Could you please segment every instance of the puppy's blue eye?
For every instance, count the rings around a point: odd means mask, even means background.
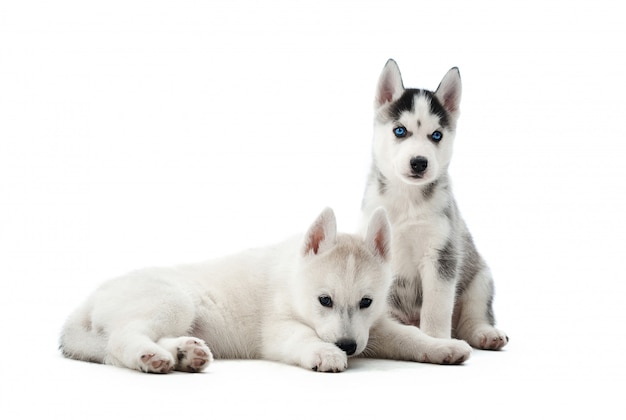
[[[372,303],[372,299],[368,298],[362,298],[359,304],[360,309],[368,308],[371,304]]]
[[[407,131],[405,127],[400,126],[398,127],[397,127],[393,130],[394,134],[397,138],[402,138],[406,136],[407,132]]]
[[[439,131],[434,131],[431,135],[432,140],[437,142],[441,140],[443,136],[443,134]]]
[[[328,296],[322,295],[324,296],[320,296],[318,299],[321,305],[325,307],[332,307],[333,305],[332,299]]]

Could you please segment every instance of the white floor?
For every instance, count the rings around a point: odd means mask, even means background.
[[[453,418],[624,418],[623,399],[626,372],[625,293],[626,132],[623,121],[625,34],[620,15],[611,2],[524,2],[518,7],[500,2],[343,2],[109,2],[98,7],[86,2],[4,2],[0,7],[0,323],[1,329],[0,418],[163,418],[170,416],[208,418]],[[464,83],[462,114],[451,171],[460,208],[497,281],[496,317],[512,341],[503,352],[475,351],[463,366],[440,366],[392,361],[353,360],[344,374],[323,374],[263,361],[217,361],[203,374],[150,375],[63,359],[56,349],[59,328],[68,314],[101,281],[135,268],[202,260],[249,247],[272,243],[301,230],[327,205],[336,209],[340,230],[354,230],[370,159],[372,100],[378,75],[388,57],[398,60],[406,86],[434,89],[449,67],[459,66]]]

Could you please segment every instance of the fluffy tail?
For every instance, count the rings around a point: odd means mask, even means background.
[[[70,316],[62,330],[59,344],[59,348],[64,356],[68,358],[85,361],[99,363],[104,363],[106,352],[107,340],[106,333],[93,326],[91,319],[90,312],[87,306],[79,309]]]

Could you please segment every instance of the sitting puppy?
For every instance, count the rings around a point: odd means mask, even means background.
[[[498,350],[508,343],[507,335],[495,327],[495,319],[492,305],[494,294],[493,280],[487,264],[478,252],[468,229],[462,218],[453,194],[448,170],[451,160],[461,99],[461,79],[457,68],[450,69],[435,91],[405,88],[396,62],[389,59],[379,79],[376,95],[372,168],[362,203],[363,221],[367,221],[371,215],[381,207],[386,210],[392,225],[392,267],[394,278],[390,298],[392,314],[401,322],[419,327],[426,333],[434,337],[463,339],[476,348]]]

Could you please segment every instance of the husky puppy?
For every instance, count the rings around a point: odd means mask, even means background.
[[[364,241],[359,235],[337,234],[334,212],[326,208],[314,222],[305,235],[270,247],[252,250],[206,263],[169,268],[146,269],[106,282],[71,315],[62,331],[59,348],[66,357],[86,361],[110,364],[146,372],[165,373],[172,371],[198,372],[204,370],[214,358],[263,358],[325,372],[338,372],[346,369],[348,357],[363,354],[375,357],[448,364],[463,363],[472,350],[464,341],[433,338],[390,317],[386,300],[392,279],[389,264],[390,228],[383,209],[373,212]]]
[[[362,214],[365,221],[379,207],[385,208],[391,223],[393,235],[391,246],[392,266],[394,278],[389,300],[392,314],[403,323],[414,325],[433,337],[448,338],[452,336],[465,340],[475,348],[497,350],[508,344],[508,336],[496,328],[492,305],[494,290],[492,277],[486,263],[478,253],[453,197],[448,169],[450,163],[458,118],[461,95],[460,71],[456,68],[449,69],[435,92],[419,89],[405,89],[396,61],[389,59],[379,79],[375,99],[375,112],[372,167],[362,203]]]

